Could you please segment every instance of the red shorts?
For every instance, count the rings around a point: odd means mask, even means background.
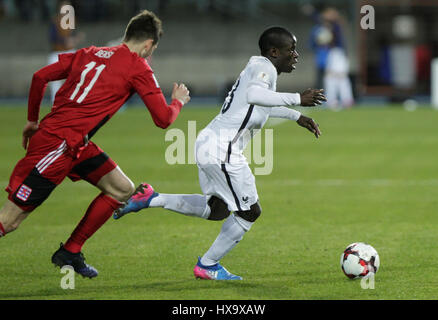
[[[117,164],[110,158],[95,144],[91,141],[79,150],[75,150],[69,147],[64,140],[48,133],[43,130],[38,130],[30,140],[26,156],[17,163],[12,173],[6,190],[9,194],[8,199],[14,203],[25,211],[30,212],[44,202],[57,185],[58,185],[68,176],[72,181],[85,180],[94,185],[105,175],[117,167]]]

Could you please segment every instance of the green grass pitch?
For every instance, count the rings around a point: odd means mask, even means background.
[[[323,133],[319,140],[292,122],[284,122],[273,127],[274,139],[274,165],[272,174],[256,177],[263,213],[245,237],[221,262],[228,270],[243,277],[241,282],[219,282],[195,280],[192,271],[198,256],[205,252],[218,234],[222,223],[188,217],[160,209],[151,209],[116,221],[111,218],[83,247],[87,262],[99,269],[99,276],[92,280],[75,277],[75,290],[64,290],[59,286],[63,274],[51,264],[50,258],[61,242],[65,242],[98,191],[84,182],[73,183],[67,179],[54,191],[47,201],[26,219],[19,229],[0,240],[0,299],[269,299],[438,299],[438,276],[436,265],[438,258],[438,132],[436,126],[438,113],[430,108],[420,108],[413,112],[406,111],[401,107],[357,107],[347,111],[335,112],[318,109],[304,112],[317,120]],[[196,164],[170,165],[163,160],[166,148],[171,142],[165,142],[165,131],[154,126],[145,108],[130,108],[117,114],[93,139],[115,160],[136,185],[143,180],[150,183],[161,193],[200,193]],[[0,185],[3,189],[15,164],[24,154],[21,145],[21,131],[26,118],[26,108],[1,107],[0,112]],[[347,279],[339,267],[340,255],[348,244],[360,241],[370,243],[380,253],[381,267],[375,278],[375,289],[361,289],[360,282]],[[218,108],[186,107],[171,128],[180,128],[187,133],[187,121],[196,119],[198,131],[217,113]]]

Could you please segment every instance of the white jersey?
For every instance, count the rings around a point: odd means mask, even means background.
[[[264,100],[268,93],[275,93],[276,89],[277,75],[277,71],[271,61],[265,57],[261,56],[252,56],[248,63],[234,84],[223,105],[220,112],[207,126],[199,135],[197,141],[197,161],[200,162],[207,152],[209,159],[213,158],[221,162],[240,161],[244,160],[243,151],[254,134],[263,127],[273,111],[285,111],[280,108],[266,107],[250,103],[248,98],[249,88],[256,88],[256,91],[262,92],[261,100]],[[300,104],[300,98],[298,94],[284,94],[277,93],[276,100],[282,95],[282,99],[281,104],[285,105]],[[295,118],[300,113],[293,110]],[[283,108],[290,112],[291,110],[287,108]],[[275,115],[279,118],[285,116]]]

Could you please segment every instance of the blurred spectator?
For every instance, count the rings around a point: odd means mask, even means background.
[[[58,1],[56,12],[55,16],[52,19],[49,28],[49,36],[51,53],[49,55],[48,60],[48,64],[54,63],[58,61],[58,55],[62,53],[70,52],[74,52],[76,47],[80,41],[82,41],[84,37],[83,33],[76,34],[75,30],[69,29],[65,29],[61,27],[61,20],[63,16],[61,13],[62,6],[67,5],[71,5],[71,1]],[[50,81],[51,97],[51,101],[53,102],[57,91],[62,85],[64,81]]]
[[[315,54],[315,60],[317,72],[317,77],[316,88],[324,88],[327,99],[327,104],[330,108],[345,107],[350,107],[353,103],[353,98],[351,82],[349,78],[349,62],[345,50],[342,32],[342,18],[336,9],[332,8],[327,8],[317,17],[318,23],[311,31],[311,46]]]
[[[354,102],[351,82],[349,78],[349,63],[347,58],[343,49],[338,47],[334,47],[329,50],[324,78],[324,88],[328,107],[333,109],[342,108],[347,108],[352,106]]]
[[[379,80],[379,84],[385,85],[389,85],[392,83],[391,72],[390,49],[389,41],[386,37],[382,36],[379,40],[379,62],[378,66]]]
[[[313,12],[313,16],[316,21],[316,25],[311,29],[310,45],[315,55],[315,62],[317,71],[315,88],[323,88],[323,80],[329,51],[331,47],[337,47],[344,48],[344,44],[343,39],[340,22],[340,15],[334,8],[327,8],[320,14],[316,12]]]

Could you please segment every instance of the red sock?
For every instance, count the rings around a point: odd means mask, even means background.
[[[64,246],[65,249],[73,253],[80,252],[82,247],[86,240],[92,236],[111,216],[114,210],[120,207],[121,203],[114,199],[101,193],[100,195],[95,198],[88,208],[86,213],[67,241]]]
[[[6,233],[2,224],[0,222],[0,237],[2,237],[6,235]]]

